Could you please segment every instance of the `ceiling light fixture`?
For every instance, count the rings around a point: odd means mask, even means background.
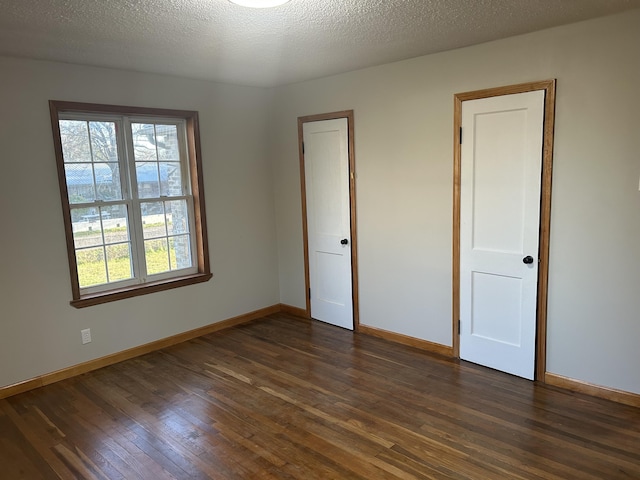
[[[228,0],[231,2],[242,6],[254,8],[267,8],[274,7],[285,4],[291,0]]]

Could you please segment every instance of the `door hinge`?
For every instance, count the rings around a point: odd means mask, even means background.
[[[459,130],[459,143],[462,144],[462,127],[460,127]]]
[[[462,321],[458,320],[458,335],[460,335],[461,331],[461,322]]]
[[[308,297],[310,300],[311,296],[311,288],[309,288],[308,291]]]
[[[305,150],[305,145],[303,141],[302,144],[302,152],[304,156]]]

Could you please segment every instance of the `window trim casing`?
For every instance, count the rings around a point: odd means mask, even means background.
[[[211,279],[208,247],[200,139],[198,112],[194,111],[98,104],[50,100],[49,105],[58,178],[60,191],[72,293],[71,305],[77,308],[81,308],[199,283],[205,282]],[[185,120],[186,126],[186,143],[193,209],[197,272],[179,276],[92,293],[81,293],[79,284],[71,217],[71,209],[69,204],[59,123],[60,117],[63,113],[86,114],[108,114],[132,116],[167,117]]]

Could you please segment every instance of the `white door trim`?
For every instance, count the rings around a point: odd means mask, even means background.
[[[460,298],[460,211],[461,189],[461,141],[462,105],[463,101],[541,90],[545,90],[542,165],[540,223],[539,236],[539,259],[536,331],[536,350],[535,379],[543,382],[546,371],[546,328],[548,284],[550,216],[551,202],[551,191],[556,79],[467,92],[454,95],[454,172],[453,213],[453,270],[452,339],[454,356],[459,358],[460,347],[459,338]]]
[[[307,215],[305,171],[303,139],[303,127],[305,123],[343,118],[347,119],[348,141],[349,183],[350,229],[351,264],[353,319],[353,325],[354,331],[358,331],[359,325],[358,282],[357,253],[356,208],[355,175],[354,124],[354,115],[353,110],[343,111],[298,117],[298,142],[300,165],[301,199],[302,207],[303,237],[305,281],[306,316],[311,319],[311,305],[309,293],[310,287],[309,260],[309,249]]]

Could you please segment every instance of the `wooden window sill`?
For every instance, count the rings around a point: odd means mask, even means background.
[[[77,299],[72,300],[69,304],[76,308],[82,308],[105,303],[171,289],[194,284],[206,282],[214,276],[210,273],[198,273],[190,275],[132,286],[119,289],[84,295]]]

